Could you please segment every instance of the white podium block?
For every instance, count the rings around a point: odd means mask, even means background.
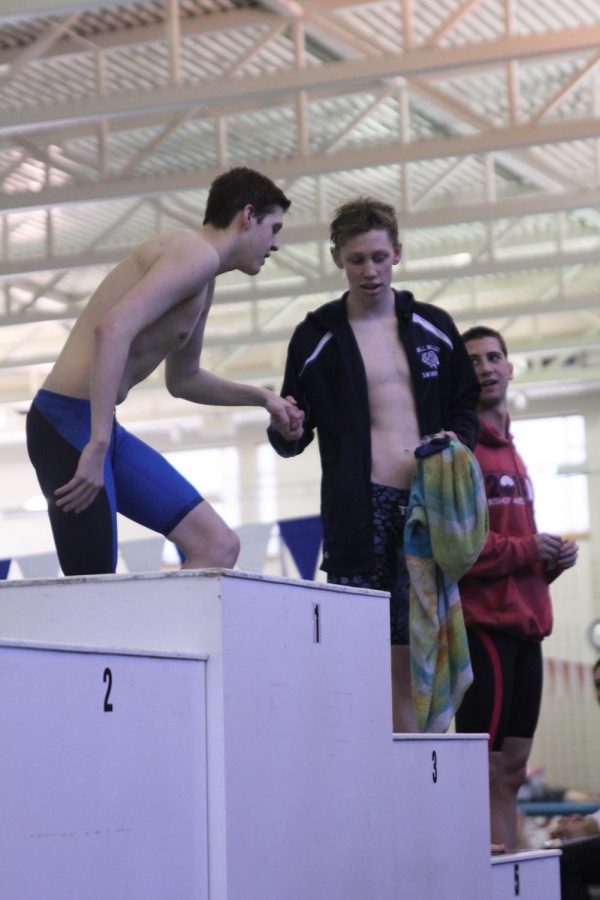
[[[491,894],[489,793],[488,780],[488,735],[448,734],[444,735],[394,735],[393,748],[394,757],[393,794],[395,826],[395,845],[394,849],[396,896],[399,900],[482,900]]]
[[[560,850],[542,850],[540,851],[525,851],[499,855],[492,858],[492,900],[544,900],[560,900]]]
[[[61,900],[69,898],[189,897],[193,884],[198,898],[208,898],[205,687],[205,662],[197,661],[0,647],[0,752],[3,761],[0,773],[0,896],[9,900]]]
[[[155,900],[205,898],[212,900],[360,900],[393,897],[391,702],[388,599],[381,593],[213,570],[133,576],[107,576],[0,584],[0,885],[10,900]]]

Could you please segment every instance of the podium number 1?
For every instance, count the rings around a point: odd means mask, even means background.
[[[105,692],[103,711],[106,712],[113,712],[113,704],[109,702],[110,695],[112,688],[112,674],[111,669],[107,667],[104,671],[103,676],[103,683],[107,683],[106,694]]]

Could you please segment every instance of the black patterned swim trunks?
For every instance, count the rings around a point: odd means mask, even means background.
[[[410,491],[372,483],[373,519],[375,565],[371,572],[349,575],[328,572],[328,582],[353,587],[390,591],[391,645],[407,645],[409,641],[409,594],[410,582],[404,554],[404,526]]]

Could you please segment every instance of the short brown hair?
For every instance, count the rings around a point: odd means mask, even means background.
[[[278,206],[285,212],[290,207],[291,202],[274,182],[266,176],[252,169],[244,167],[236,167],[222,174],[213,181],[209,191],[203,224],[208,224],[218,228],[228,228],[237,213],[250,203],[253,207],[255,216],[259,221]]]
[[[399,233],[397,217],[394,208],[390,205],[369,196],[361,196],[339,206],[335,212],[335,216],[330,226],[330,239],[335,249],[340,249],[348,240],[357,235],[376,229],[387,231],[394,248],[399,247]]]
[[[475,326],[462,333],[461,337],[464,344],[470,341],[479,340],[485,338],[495,338],[499,344],[505,357],[508,358],[507,346],[503,337],[499,332],[487,326],[479,325],[480,326]]]

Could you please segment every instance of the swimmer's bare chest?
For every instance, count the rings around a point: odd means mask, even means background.
[[[142,331],[132,342],[119,393],[119,397],[148,376],[161,364],[170,353],[187,344],[198,327],[205,310],[204,292],[198,295],[184,300]]]
[[[97,325],[139,284],[147,278],[153,267],[163,261],[182,256],[176,251],[184,241],[188,260],[209,257],[210,265],[200,266],[197,289],[168,308],[164,314],[141,330],[132,340],[120,380],[116,401],[122,402],[131,387],[143,380],[175,349],[193,341],[195,349],[200,354],[203,324],[211,304],[214,279],[218,258],[215,250],[205,239],[190,232],[180,230],[148,241],[111,271],[97,288],[76,322],[51,372],[44,383],[46,388],[71,396],[86,398],[90,397],[90,383],[96,343],[95,334]],[[150,279],[146,289],[151,292],[154,288]]]
[[[375,324],[352,323],[353,328],[365,367],[367,381],[371,427],[372,479],[380,483],[402,488],[409,487],[414,468],[414,450],[420,441],[418,423],[411,376],[405,352],[398,336],[396,324],[394,320]]]
[[[206,288],[198,294],[183,300],[141,331],[132,341],[117,393],[117,403],[122,403],[131,388],[149,376],[165,359],[171,352],[193,340],[196,331],[205,319],[209,301]],[[94,331],[98,315],[92,306],[82,314],[76,323],[63,350],[44,384],[47,389],[68,395],[87,399],[90,395],[90,380],[94,349]],[[198,355],[202,342],[198,341]]]

